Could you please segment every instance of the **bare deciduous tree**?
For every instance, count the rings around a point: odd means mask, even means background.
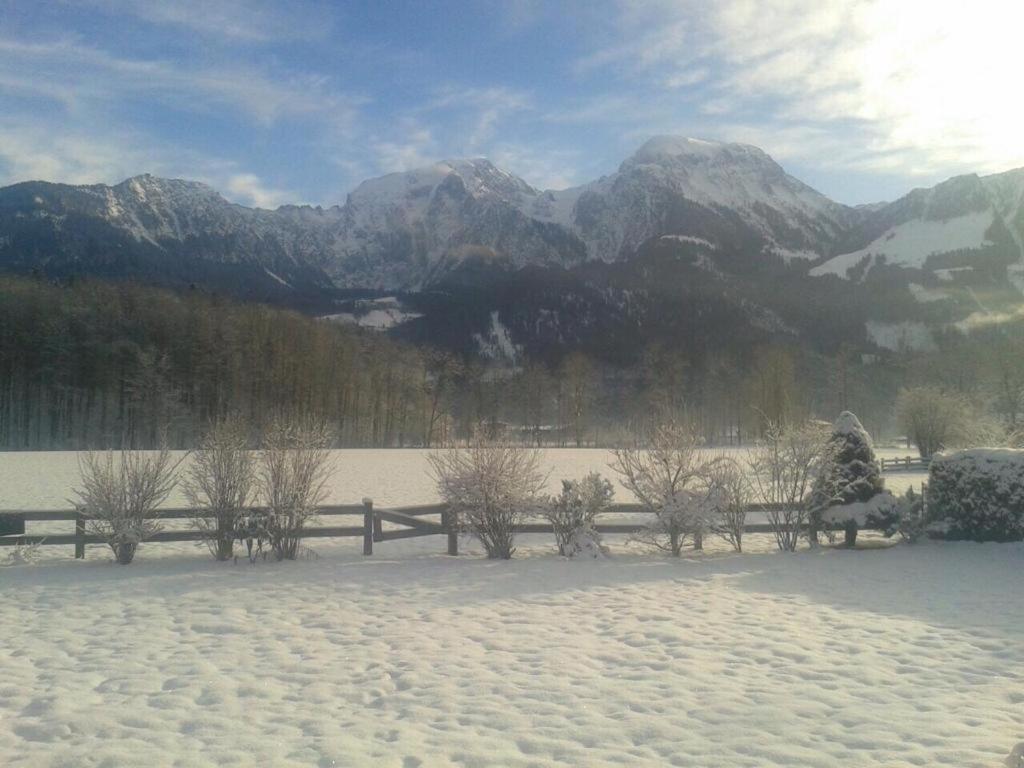
[[[328,495],[328,484],[334,470],[329,449],[332,441],[331,434],[324,424],[310,419],[289,420],[277,417],[266,430],[256,473],[260,501],[266,507],[265,532],[270,548],[277,560],[295,559],[298,553],[301,534],[305,524],[315,517],[319,507]]]
[[[174,458],[167,448],[154,452],[134,450],[85,453],[78,458],[82,486],[75,491],[79,500],[77,505],[87,518],[89,530],[106,541],[120,564],[131,564],[138,545],[158,532],[161,528],[159,521],[149,517],[174,489],[177,481],[177,470],[185,456]]]
[[[230,560],[233,555],[233,543],[239,536],[239,523],[253,499],[255,491],[255,456],[249,449],[247,424],[238,417],[228,417],[212,424],[194,455],[182,484],[184,494],[195,514],[192,523],[201,533],[213,556],[220,561]]]
[[[481,542],[489,558],[510,559],[514,553],[515,528],[531,510],[536,509],[547,477],[540,471],[540,452],[526,447],[498,443],[487,439],[483,430],[478,430],[467,446],[433,453],[428,457],[441,497],[458,517],[460,524]]]
[[[717,492],[713,482],[714,472],[720,458],[706,456],[698,449],[702,441],[696,430],[686,425],[671,422],[656,426],[647,447],[617,449],[611,468],[620,475],[622,483],[653,516],[647,530],[636,537],[678,557],[687,539],[692,536],[697,549],[700,545],[700,539],[709,527],[708,522]]]
[[[775,424],[769,425],[762,440],[754,449],[751,464],[752,489],[757,500],[765,505],[765,513],[774,534],[778,548],[783,551],[795,551],[800,537],[809,520],[812,490],[831,462],[834,448],[828,439],[831,431],[829,426],[813,422],[806,422],[799,425],[784,427]]]

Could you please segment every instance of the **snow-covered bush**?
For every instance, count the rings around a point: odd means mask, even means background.
[[[260,502],[265,508],[265,515],[262,519],[263,533],[276,560],[295,559],[298,554],[302,529],[316,516],[319,506],[328,495],[328,483],[334,471],[330,453],[331,435],[325,424],[309,419],[290,420],[279,418],[274,420],[265,433],[263,447],[259,455],[256,474]]]
[[[202,440],[185,475],[182,484],[184,494],[194,512],[193,525],[203,534],[203,539],[216,559],[222,561],[232,559],[234,540],[239,537],[240,520],[246,514],[255,492],[255,457],[248,449],[248,428],[239,418],[229,418],[214,423]]]
[[[547,479],[540,469],[540,451],[520,446],[501,444],[488,439],[481,429],[466,447],[449,449],[433,453],[428,458],[440,495],[457,517],[460,526],[478,539],[484,547],[488,557],[495,559],[510,559],[514,553],[515,527],[541,503],[539,497]]]
[[[928,521],[925,514],[923,497],[910,487],[903,496],[897,499],[890,519],[882,526],[886,537],[891,537],[898,534],[905,543],[914,543],[927,532]]]
[[[601,559],[608,556],[608,549],[602,544],[600,534],[593,528],[578,528],[572,532],[569,538],[567,549],[569,557],[577,559]]]
[[[853,413],[845,410],[834,423],[830,439],[829,460],[814,483],[810,524],[810,537],[813,544],[820,526],[839,526],[844,530],[846,547],[854,546],[859,528],[866,525],[887,528],[894,522],[895,499],[884,488],[884,482],[870,436]]]
[[[939,525],[946,538],[982,541],[1010,541],[1024,539],[1024,451],[1009,449],[972,449],[935,455],[930,465],[928,492],[928,517]]]
[[[75,491],[78,498],[77,505],[86,519],[90,532],[102,538],[110,546],[119,564],[130,564],[140,543],[151,537],[161,529],[160,522],[149,517],[168,496],[176,485],[178,468],[184,457],[175,459],[166,448],[153,452],[130,450],[116,453],[112,451],[85,453],[79,459],[81,486]]]
[[[713,502],[709,524],[710,531],[730,544],[736,552],[742,552],[742,544],[747,512],[751,496],[751,485],[745,471],[736,460],[730,457],[722,456],[710,471],[710,481],[717,492],[712,496]]]
[[[698,449],[702,441],[696,430],[684,425],[668,423],[656,427],[646,448],[617,449],[611,468],[621,476],[621,482],[652,515],[651,521],[643,533],[637,535],[637,539],[678,556],[688,538],[693,537],[696,545],[710,526],[709,521],[716,506],[718,492],[714,482],[714,471],[721,459],[707,456]]]
[[[550,500],[544,511],[544,516],[551,522],[560,554],[569,558],[580,552],[579,546],[582,541],[594,541],[599,545],[601,539],[594,528],[594,522],[597,515],[608,509],[615,493],[612,484],[598,473],[590,473],[580,481],[572,480],[562,480],[562,493]]]
[[[896,401],[897,421],[908,437],[917,447],[921,456],[925,458],[959,440],[969,422],[968,414],[971,410],[971,404],[960,395],[945,392],[936,386],[928,385],[901,390]]]
[[[812,488],[826,473],[826,469],[831,465],[834,449],[828,428],[813,421],[789,426],[773,425],[768,428],[764,438],[753,450],[751,462],[751,486],[755,500],[765,505],[765,513],[779,549],[783,551],[795,551],[801,535],[808,522],[812,501]]]

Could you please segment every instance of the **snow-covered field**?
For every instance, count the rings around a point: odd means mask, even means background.
[[[358,503],[365,497],[372,497],[379,506],[397,506],[436,502],[438,498],[435,485],[430,476],[427,458],[429,451],[418,449],[334,450],[335,471],[329,502],[340,504]],[[70,509],[68,500],[78,480],[77,454],[73,452],[0,453],[0,509]],[[602,449],[550,449],[544,451],[544,465],[549,472],[549,489],[558,491],[563,478],[578,478],[593,470],[613,478],[609,465],[613,458],[609,451]],[[900,493],[911,483],[917,488],[927,477],[922,473],[897,473],[887,477],[887,486]],[[879,457],[899,457],[910,455],[910,450],[902,449],[878,449]],[[742,460],[748,455],[747,449],[722,449]],[[184,504],[182,497],[170,497],[167,506]],[[632,502],[620,489],[616,501]]]
[[[410,766],[676,765],[691,766],[997,766],[1024,734],[1024,545],[929,544],[777,555],[763,538],[750,540],[751,554],[731,555],[721,548],[675,561],[615,541],[610,560],[575,562],[554,557],[547,537],[531,535],[513,562],[486,562],[469,546],[465,556],[446,558],[441,537],[378,544],[373,558],[361,557],[358,540],[315,541],[319,559],[251,566],[215,563],[191,544],[144,544],[133,566],[115,567],[100,546],[83,562],[49,554],[42,565],[0,568],[0,766]],[[338,502],[373,494],[389,505],[425,500],[411,473],[416,452],[344,452],[353,485],[338,487]],[[0,455],[0,506],[51,505],[66,497],[69,475],[56,472],[69,457]],[[585,469],[562,455],[558,472]]]
[[[361,558],[350,545],[323,545],[320,559],[281,564],[223,565],[188,554],[141,557],[126,569],[95,560],[0,569],[0,764],[8,766],[98,766],[567,765],[802,766],[994,766],[1024,736],[1023,549],[1020,545],[927,545],[880,550],[703,556],[679,561],[621,551],[609,561],[565,562],[538,548],[509,563],[438,555],[440,540],[382,544],[373,558]]]

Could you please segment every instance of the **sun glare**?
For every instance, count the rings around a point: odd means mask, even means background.
[[[889,0],[873,5],[858,15],[857,23],[866,39],[856,55],[862,91],[861,118],[888,122],[891,148],[932,147],[932,159],[966,164],[983,170],[998,171],[1024,163],[1024,146],[1019,135],[1024,121],[1024,102],[1019,97],[1019,58],[1024,26],[1024,6],[995,0],[970,3]]]

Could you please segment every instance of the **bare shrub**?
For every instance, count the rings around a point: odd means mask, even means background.
[[[182,482],[183,492],[194,513],[193,526],[200,531],[213,556],[221,562],[233,558],[233,545],[236,538],[240,538],[240,526],[255,495],[255,474],[256,460],[248,445],[248,427],[240,418],[232,417],[214,423],[201,441]]]
[[[927,458],[944,447],[957,443],[969,428],[969,415],[972,409],[971,404],[962,396],[945,392],[935,386],[928,385],[901,390],[896,401],[896,412],[898,423],[907,436],[917,447],[921,456]]]
[[[174,489],[177,481],[177,470],[185,456],[175,459],[167,448],[153,452],[129,450],[116,453],[112,451],[85,453],[78,458],[82,486],[75,491],[79,500],[77,504],[87,519],[87,525],[90,532],[102,538],[110,546],[119,564],[131,564],[138,545],[161,530],[160,522],[149,517]]]
[[[29,544],[21,543],[16,544],[3,560],[0,560],[0,565],[7,566],[32,565],[36,564],[41,556],[40,549],[45,540]]]
[[[712,507],[709,525],[711,532],[730,544],[736,552],[742,552],[742,544],[747,513],[752,491],[751,484],[743,467],[732,457],[722,456],[710,469],[710,482],[715,491],[712,497]]]
[[[467,447],[435,452],[428,457],[440,495],[456,515],[462,527],[476,537],[484,547],[488,557],[494,559],[510,559],[514,553],[515,528],[527,514],[539,505],[539,496],[547,479],[540,469],[540,454],[537,450],[515,445],[500,444],[487,439],[479,430]]]
[[[614,494],[614,489],[611,483],[598,473],[590,473],[581,480],[562,480],[562,493],[550,500],[544,511],[544,515],[552,525],[560,555],[571,557],[578,553],[582,539],[579,534],[586,531],[595,543],[601,541],[594,527],[595,517],[610,507]]]
[[[715,470],[720,462],[718,457],[705,457],[698,448],[702,441],[697,431],[688,426],[675,423],[667,423],[655,427],[649,447],[616,449],[612,469],[620,475],[621,482],[653,516],[646,530],[635,538],[679,557],[687,539],[692,536],[697,547],[705,531],[709,530],[709,520],[717,492],[713,480]]]
[[[334,471],[329,448],[332,442],[332,435],[324,424],[311,419],[293,419],[275,418],[265,432],[257,466],[256,476],[260,502],[266,509],[259,522],[260,535],[265,538],[276,560],[296,559],[300,549],[300,539],[304,526],[315,517],[319,507],[328,496],[328,483]]]
[[[802,532],[809,521],[813,490],[816,482],[821,482],[833,460],[834,447],[829,440],[831,428],[813,421],[794,426],[769,425],[763,440],[754,448],[751,464],[752,491],[756,499],[766,506],[765,513],[779,549],[783,551],[795,551]]]

